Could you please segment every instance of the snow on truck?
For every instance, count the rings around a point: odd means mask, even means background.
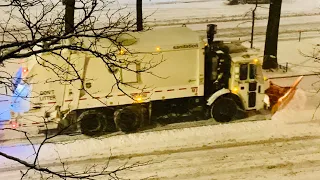
[[[218,41],[214,41],[214,35],[216,31],[216,25],[210,24],[207,30],[207,41],[201,39],[197,33],[186,27],[163,28],[144,32],[133,32],[127,40],[131,42],[126,48],[133,52],[146,52],[133,55],[120,50],[118,58],[125,58],[135,63],[126,65],[131,69],[139,71],[143,63],[158,62],[162,62],[150,70],[153,73],[137,73],[120,68],[113,67],[111,72],[103,61],[96,57],[83,52],[66,52],[66,55],[74,64],[84,82],[62,83],[54,80],[58,75],[52,71],[44,68],[48,62],[61,67],[69,68],[61,58],[51,53],[40,54],[42,61],[31,56],[21,68],[21,81],[17,87],[15,95],[27,88],[30,105],[25,111],[17,113],[13,108],[11,123],[17,127],[32,126],[37,126],[40,130],[66,128],[70,131],[80,131],[88,136],[104,132],[120,130],[126,132],[136,131],[140,128],[150,123],[153,117],[169,111],[175,107],[179,113],[187,112],[198,107],[202,107],[201,113],[208,115],[219,122],[225,122],[246,117],[246,111],[257,110],[270,106],[269,97],[266,93],[269,85],[264,78],[261,63],[255,56],[251,56],[247,53],[229,53],[228,48]],[[282,95],[281,101],[286,102],[294,93],[294,89],[289,92],[290,88],[276,96],[277,100]],[[122,91],[113,86],[116,82],[114,75],[123,82],[131,86],[121,85]],[[98,43],[104,43],[106,48],[110,42],[102,40]],[[13,100],[12,107],[22,102]],[[270,105],[279,108],[279,103],[276,102]],[[274,89],[268,93],[277,94]],[[66,73],[59,76],[71,76]],[[28,85],[23,82],[28,78]],[[102,53],[108,49],[101,49]]]

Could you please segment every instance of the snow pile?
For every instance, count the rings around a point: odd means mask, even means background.
[[[297,89],[295,94],[291,101],[290,101],[284,109],[278,111],[272,116],[272,120],[274,120],[286,122],[294,122],[304,120],[302,121],[310,120],[309,116],[311,115],[308,113],[300,113],[305,110],[306,110],[307,97],[306,92],[300,89]]]

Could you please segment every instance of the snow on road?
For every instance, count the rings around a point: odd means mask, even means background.
[[[137,156],[129,156],[121,158],[116,158],[111,160],[108,170],[113,170],[126,163],[129,165],[136,162],[146,162],[151,160],[151,164],[118,174],[121,177],[134,180],[153,177],[149,179],[181,179],[188,180],[199,179],[203,180],[212,179],[268,179],[297,180],[316,180],[320,178],[320,138],[296,138],[283,141],[263,141],[250,144],[230,144],[226,146],[205,146],[198,148],[187,148],[170,151],[159,151],[152,153],[148,153]],[[101,159],[73,162],[67,163],[68,171],[80,172],[89,167],[95,165],[95,169],[98,171],[103,168],[108,160],[100,158]],[[15,168],[11,168],[4,172],[1,172],[0,177],[4,179],[21,179],[20,169]],[[47,165],[54,170],[63,170],[59,163]],[[29,179],[39,179],[39,176],[35,176],[31,170]],[[106,179],[106,177],[95,178],[98,179]]]
[[[135,168],[134,170],[117,174],[121,177],[134,180],[149,177],[154,177],[152,179],[201,179],[205,180],[210,179],[262,179],[305,180],[316,180],[320,178],[319,168],[320,164],[319,148],[320,143],[320,139],[292,139],[294,140],[283,142],[263,142],[250,145],[246,144],[234,146],[209,146],[201,148],[188,149],[176,151],[151,153],[132,157],[128,160],[119,158],[111,160],[108,170],[112,170],[126,163],[130,164],[138,161],[143,162],[152,160],[152,163],[144,167]],[[108,160],[100,159],[98,160],[80,161],[67,164],[70,171],[75,171],[80,172],[89,167],[96,164],[95,169],[100,170]],[[1,178],[12,179],[20,179],[21,175],[18,169],[13,168],[5,172],[1,172]],[[51,164],[50,167],[54,170],[63,170],[59,164]],[[39,179],[39,176],[35,176],[31,170],[29,179]],[[98,179],[106,179],[106,177],[95,178]]]
[[[49,167],[55,170],[61,170],[60,161],[57,155],[54,151],[59,150],[61,158],[63,162],[69,161],[67,164],[69,171],[75,171],[80,172],[94,164],[98,165],[95,169],[102,168],[108,160],[110,149],[114,157],[110,162],[109,171],[126,163],[145,162],[151,160],[155,163],[129,171],[123,174],[118,174],[130,179],[138,179],[153,176],[160,179],[271,179],[316,179],[320,176],[319,172],[320,160],[320,134],[319,130],[320,126],[319,122],[311,122],[300,124],[289,124],[278,121],[269,121],[267,122],[250,122],[228,125],[210,126],[198,128],[190,128],[179,130],[133,134],[100,140],[90,140],[67,143],[63,145],[48,145],[43,150],[47,157],[45,158],[41,157],[41,164],[45,167]],[[0,170],[0,178],[15,179],[21,176],[20,171],[22,167],[8,167]],[[35,180],[37,177],[31,173],[31,175]],[[5,162],[1,159],[2,166]],[[86,151],[80,147],[85,147]]]
[[[300,89],[298,89],[295,94],[295,95],[291,101],[290,101],[286,107],[286,108],[276,112],[272,117],[272,120],[278,121],[282,121],[291,123],[296,121],[299,122],[303,121],[304,120],[308,120],[312,119],[313,112],[315,112],[315,110],[309,110],[309,113],[306,113],[306,105],[308,98],[306,94],[307,93]],[[303,112],[305,113],[300,113]]]

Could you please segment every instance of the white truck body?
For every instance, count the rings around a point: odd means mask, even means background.
[[[22,126],[28,126],[31,124],[36,124],[40,127],[44,128],[43,119],[45,112],[53,112],[51,117],[55,117],[56,107],[60,106],[62,111],[71,111],[77,109],[87,109],[99,107],[124,105],[134,103],[136,98],[144,102],[185,97],[200,96],[204,96],[204,55],[203,50],[205,43],[198,35],[197,33],[185,27],[177,27],[153,30],[141,33],[131,33],[136,38],[134,43],[126,47],[131,53],[121,51],[117,57],[119,59],[125,59],[137,63],[123,64],[118,65],[126,66],[133,70],[140,70],[149,64],[161,63],[147,72],[137,73],[123,69],[118,69],[115,74],[122,82],[131,86],[120,85],[123,92],[117,88],[115,78],[106,65],[102,60],[94,56],[81,52],[65,52],[64,56],[69,58],[69,62],[73,63],[78,73],[83,79],[84,91],[80,81],[61,82],[59,79],[73,79],[75,71],[68,69],[70,67],[62,58],[51,53],[40,54],[41,58],[32,57],[28,58],[23,68],[27,69],[23,77],[30,78],[29,83],[31,87],[29,98],[31,108],[23,114],[19,122]],[[107,52],[111,43],[105,40],[101,40],[97,46],[101,46],[99,52]],[[45,68],[50,63],[54,64],[58,67],[65,67],[65,74],[60,70]],[[44,127],[47,128],[55,128],[57,123],[53,123],[52,127]],[[52,118],[56,122],[60,120]],[[126,96],[131,94],[132,98]]]

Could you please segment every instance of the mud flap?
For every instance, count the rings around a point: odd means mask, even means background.
[[[301,81],[303,77],[304,76],[300,76],[300,77],[296,79],[296,80],[290,88],[283,96],[279,98],[276,104],[272,107],[271,112],[273,114],[274,114],[278,111],[284,109],[290,101],[291,101],[295,94],[297,87]]]

